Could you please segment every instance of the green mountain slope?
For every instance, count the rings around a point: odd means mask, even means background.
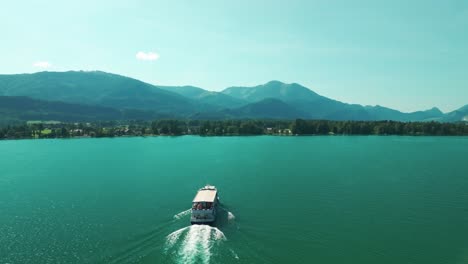
[[[159,89],[154,86],[128,77],[96,71],[94,72],[81,72],[72,71],[68,72],[41,72],[33,74],[0,75],[0,95],[5,96],[26,96],[37,99],[74,103],[107,106],[117,108],[131,108],[136,109],[151,110],[163,113],[170,113],[187,114],[200,109],[207,110],[191,100],[178,94]]]
[[[222,93],[204,90],[204,89],[192,86],[158,86],[156,87],[170,92],[174,92],[183,96],[191,99],[203,104],[216,106],[219,108],[234,108],[239,107],[248,103],[247,101],[236,98]]]
[[[269,98],[275,98],[280,99],[286,102],[298,100],[314,101],[319,99],[324,98],[307,88],[295,83],[291,84],[287,84],[277,81],[271,81],[265,84],[252,87],[230,87],[222,91],[222,93],[226,94],[239,99],[244,100],[251,102],[254,102]]]
[[[213,92],[192,86],[156,86],[123,76],[97,71],[92,72],[74,71],[67,72],[42,72],[30,74],[0,75],[0,96],[24,96],[43,101],[49,101],[101,107],[119,112],[113,118],[119,119],[128,117],[131,112],[136,117],[163,116],[177,118],[205,118],[213,119],[236,118],[259,118],[292,119],[296,118],[338,120],[385,120],[408,121],[426,121],[435,120],[451,122],[467,119],[466,106],[448,114],[444,114],[437,108],[409,113],[405,113],[392,109],[380,106],[365,106],[340,102],[320,95],[305,87],[295,83],[287,84],[277,81],[272,81],[265,84],[252,87],[230,87],[221,92]],[[103,113],[95,113],[94,117],[87,114],[82,118],[102,118],[109,119],[112,115],[102,109],[90,108],[89,111],[103,111],[109,115],[100,116]],[[74,119],[81,117],[82,113],[72,111],[70,106],[63,114],[62,119],[68,115]],[[29,110],[16,108],[10,115],[14,112],[16,117],[23,111]],[[41,115],[53,110],[46,108]],[[27,116],[31,117],[32,111]]]
[[[269,98],[235,109],[228,111],[231,115],[244,118],[256,118],[279,119],[287,119],[304,118],[308,115],[304,113],[292,106],[278,99]]]
[[[440,121],[447,122],[457,122],[461,121],[468,122],[468,105],[466,105],[462,107],[443,116],[440,120]]]
[[[294,107],[278,99],[271,98],[267,98],[257,102],[251,103],[241,107],[233,109],[225,109],[220,111],[203,113],[192,116],[192,118],[197,119],[286,119],[307,118],[308,116],[307,114],[302,112]]]
[[[68,122],[94,121],[117,120],[152,119],[161,117],[153,112],[149,111],[127,109],[121,110],[106,107],[90,105],[85,105],[61,102],[40,100],[21,96],[17,97],[5,96],[0,96],[0,122],[5,123],[8,121],[50,120]]]
[[[292,106],[311,119],[346,120],[387,120],[410,121],[420,121],[440,118],[444,115],[440,110],[436,109],[411,113],[405,113],[389,108],[378,106],[364,106],[356,104],[349,104],[341,102],[319,95],[307,88],[295,83],[291,84],[287,84],[277,81],[272,81],[262,85],[251,87],[230,87],[221,92],[234,97],[252,102],[256,102],[269,98],[279,99]]]

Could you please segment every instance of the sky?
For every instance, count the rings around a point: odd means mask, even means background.
[[[348,103],[386,106],[406,112],[438,107],[445,112],[454,110],[468,103],[468,1],[396,0],[339,1],[335,0],[261,0],[137,1],[96,1],[16,0],[2,2],[0,10],[0,74],[29,73],[41,71],[100,70],[124,75],[158,85],[193,85],[209,90],[220,91],[229,86],[253,86],[276,80],[288,83],[299,83],[324,96]]]

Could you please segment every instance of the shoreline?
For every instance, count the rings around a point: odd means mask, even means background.
[[[218,121],[196,120],[166,120],[144,121],[113,121],[90,123],[76,123],[44,122],[27,123],[19,125],[0,127],[0,140],[34,139],[53,138],[98,138],[131,137],[179,136],[190,135],[205,137],[218,136],[257,136],[261,135],[274,136],[369,136],[373,135],[388,136],[394,135],[399,136],[468,136],[468,123],[464,122],[454,123],[424,122],[372,121],[346,121],[308,120],[298,119],[294,120],[226,120]]]
[[[65,137],[61,137],[25,138],[4,138],[0,139],[0,142],[5,141],[30,140],[54,140],[58,139],[63,140],[95,139],[134,138],[146,138],[169,137],[186,137],[190,136],[204,138],[225,137],[229,138],[230,137],[453,137],[468,137],[468,135],[413,135],[377,134],[351,134],[329,135],[312,134],[290,135],[275,135],[271,134],[251,135],[209,135],[187,134],[181,135],[135,135],[113,136],[107,136],[95,137],[87,136]]]

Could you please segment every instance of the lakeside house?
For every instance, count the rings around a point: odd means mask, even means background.
[[[292,133],[291,129],[279,129],[278,132],[278,134],[283,135],[292,135]]]

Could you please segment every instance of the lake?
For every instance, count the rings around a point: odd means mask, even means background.
[[[468,137],[315,136],[311,137],[207,137],[173,137],[31,140],[0,141],[0,263],[307,263],[422,263],[468,263]],[[189,209],[196,190],[208,183],[218,187],[222,204],[220,220],[216,227],[190,225]]]

